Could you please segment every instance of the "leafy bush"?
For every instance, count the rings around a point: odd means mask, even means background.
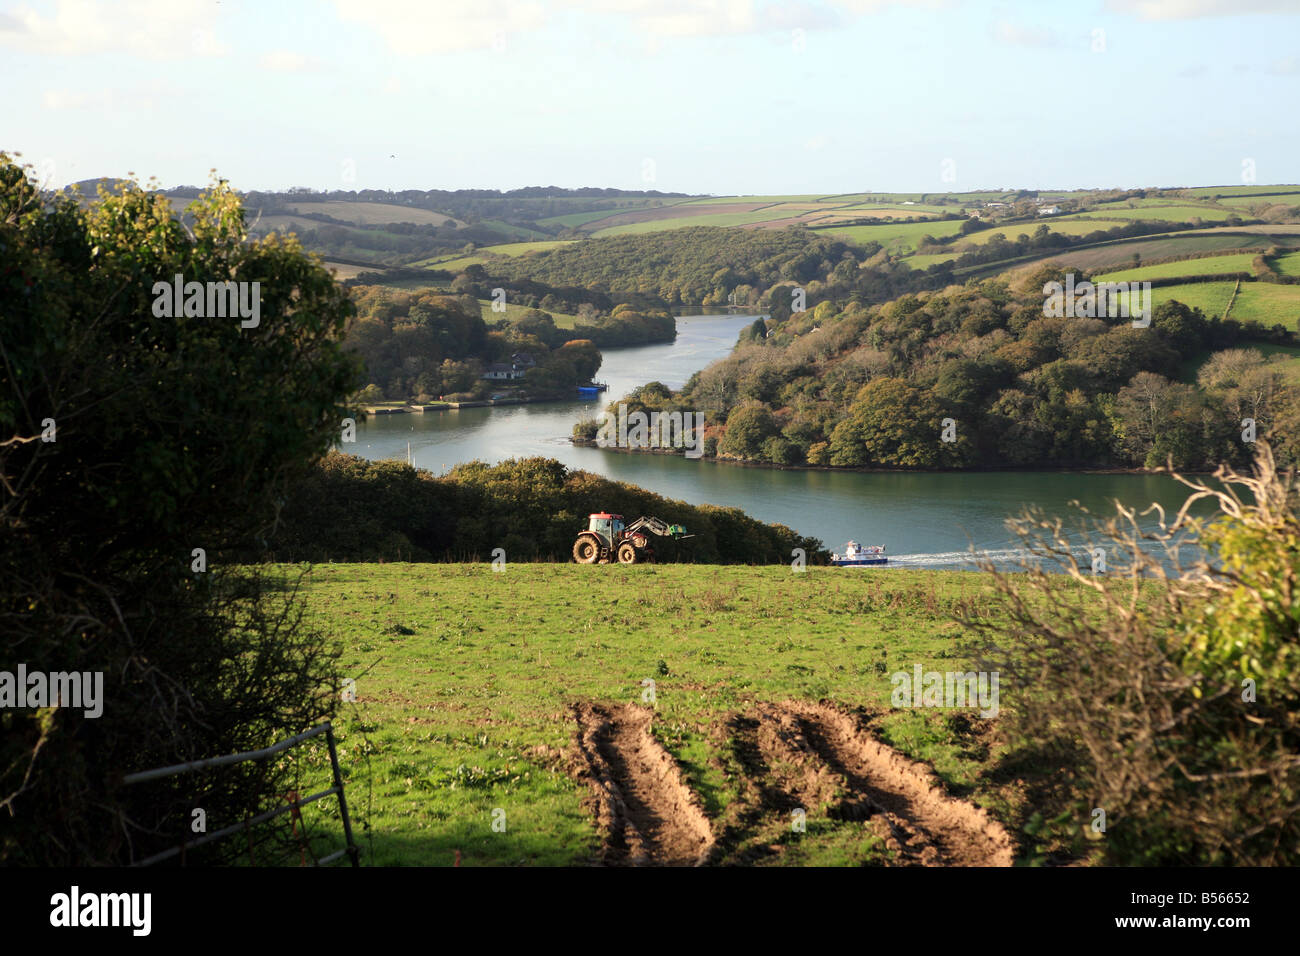
[[[993,573],[1001,614],[965,616],[964,622],[986,636],[983,667],[1001,672],[1009,767],[1043,769],[1025,776],[1037,814],[1025,827],[1038,835],[1037,853],[1098,854],[1108,862],[1125,865],[1296,865],[1300,857],[1300,633],[1300,489],[1294,472],[1278,473],[1269,447],[1260,445],[1253,476],[1222,468],[1210,484],[1181,479],[1193,492],[1179,513],[1155,532],[1140,532],[1134,511],[1122,510],[1082,542],[1055,520],[1028,514],[1018,525],[1025,545],[1046,567],[1031,561],[1024,574]],[[1108,566],[1105,574],[1080,565],[1078,554],[1100,548]],[[1185,568],[1180,561],[1180,546],[1201,543],[1209,552]],[[1193,516],[1206,501],[1218,507],[1211,517]],[[1104,833],[1092,824],[1104,811]]]
[[[281,772],[263,762],[216,774],[122,788],[123,773],[265,746],[277,735],[302,730],[329,712],[333,670],[323,635],[302,626],[292,585],[230,566],[224,559],[268,530],[290,482],[337,437],[344,397],[358,385],[355,366],[338,344],[351,308],[328,272],[290,240],[245,241],[243,213],[236,196],[221,182],[191,206],[192,236],[174,219],[168,197],[127,184],[84,208],[70,197],[43,197],[10,158],[0,153],[0,303],[0,631],[4,636],[2,670],[102,673],[104,713],[96,719],[73,707],[0,711],[0,862],[51,865],[121,864],[178,841],[189,832],[191,808],[202,805],[211,824],[226,825],[288,787]],[[189,281],[260,282],[260,325],[243,329],[239,318],[161,317],[154,310],[155,282],[170,283],[177,273]],[[196,548],[206,551],[207,571],[196,568]]]
[[[679,541],[652,539],[661,561],[762,564],[788,561],[793,548],[802,547],[812,557],[825,554],[820,542],[779,525],[761,523],[737,509],[692,505],[664,498],[640,488],[567,468],[555,460],[539,458],[506,461],[493,467],[480,462],[458,465],[441,478],[397,461],[371,461],[331,451],[311,474],[295,486],[284,508],[282,526],[269,547],[277,560],[302,561],[415,560],[486,560],[496,547],[506,547],[509,560],[570,560],[573,542],[592,512],[607,511],[624,514],[629,521],[646,513],[686,527],[693,537]]]

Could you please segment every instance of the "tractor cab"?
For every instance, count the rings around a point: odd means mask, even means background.
[[[623,516],[618,514],[604,513],[594,513],[589,515],[589,523],[588,530],[601,538],[607,547],[611,547],[614,541],[622,534],[624,527]]]

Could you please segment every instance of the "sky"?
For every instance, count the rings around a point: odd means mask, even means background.
[[[589,186],[725,195],[1214,185],[1299,182],[1300,0],[1064,0],[980,3],[961,0],[162,0],[0,0],[0,150],[21,153],[46,186],[129,173],[170,186],[207,184],[214,168],[238,189],[508,189],[534,185]]]

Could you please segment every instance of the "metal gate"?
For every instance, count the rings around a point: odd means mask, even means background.
[[[268,758],[322,734],[326,737],[333,775],[333,786],[316,794],[292,800],[285,806],[276,808],[191,841],[186,841],[136,863],[137,866],[148,866],[171,858],[188,850],[234,834],[287,812],[293,812],[305,805],[331,795],[337,795],[346,841],[346,847],[318,860],[315,865],[324,866],[347,854],[353,867],[359,867],[359,850],[354,842],[331,723],[327,722],[305,732],[281,741],[265,749],[235,754],[138,772],[125,776],[122,781],[128,785],[164,778],[215,767]]]

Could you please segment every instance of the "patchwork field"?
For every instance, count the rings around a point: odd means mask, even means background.
[[[1132,264],[1135,254],[1143,260],[1171,258],[1203,253],[1255,250],[1262,251],[1274,245],[1286,245],[1300,241],[1300,237],[1286,235],[1287,226],[1281,226],[1264,233],[1244,227],[1182,231],[1161,236],[1113,242],[1081,249],[1064,250],[1041,257],[1038,261],[1052,261],[1081,270],[1115,270]]]
[[[970,710],[891,708],[892,672],[964,670],[963,629],[949,618],[965,601],[984,602],[986,585],[979,574],[772,568],[513,564],[497,575],[487,565],[318,565],[303,579],[309,617],[342,643],[342,675],[354,678],[356,702],[343,704],[336,718],[349,804],[367,863],[420,865],[564,864],[648,862],[777,865],[873,865],[1011,862],[1015,827],[1024,814],[1015,788],[995,782],[996,723]],[[303,810],[321,853],[341,846],[333,800]],[[313,781],[329,767],[323,747],[303,753],[299,767]],[[806,813],[806,833],[794,826],[798,809]]]
[[[449,217],[391,203],[293,201],[298,211],[321,211],[356,223],[348,237],[327,250],[329,255],[458,272],[472,265],[490,266],[497,257],[516,257],[551,250],[567,243],[700,226],[748,229],[783,229],[798,226],[859,243],[878,242],[892,255],[904,257],[914,269],[954,259],[1000,235],[1013,242],[1046,226],[1054,233],[1078,237],[1143,220],[1224,222],[1229,216],[1264,212],[1259,202],[1300,203],[1300,186],[1206,187],[1175,194],[1103,202],[1085,212],[1002,223],[961,238],[948,249],[917,256],[923,237],[947,238],[958,235],[968,211],[992,202],[1014,202],[1023,197],[1009,192],[803,194],[672,197],[512,197],[510,219],[481,219],[474,228],[493,232],[503,240],[468,253],[449,251],[404,262],[383,251],[403,240],[382,226],[397,221],[440,222]],[[1098,271],[1108,279],[1130,274],[1136,279],[1175,278],[1217,271],[1250,272],[1249,257],[1274,245],[1300,249],[1300,222],[1175,229],[1166,234],[1044,254],[1023,262],[987,263],[969,272],[981,276],[1052,260],[1070,269]],[[1252,293],[1241,300],[1242,316],[1269,316],[1291,324],[1289,293]],[[310,231],[325,225],[299,215],[263,216],[257,231]],[[1220,252],[1212,264],[1142,266],[1142,261]],[[1182,290],[1196,303],[1215,310],[1226,304],[1218,289]],[[1282,256],[1275,267],[1284,275],[1300,275],[1300,259]],[[1040,199],[1089,200],[1090,193],[1039,192]],[[362,269],[346,266],[337,273],[346,280]],[[582,233],[580,238],[557,238],[563,229]],[[537,209],[541,219],[527,219],[529,207]]]

